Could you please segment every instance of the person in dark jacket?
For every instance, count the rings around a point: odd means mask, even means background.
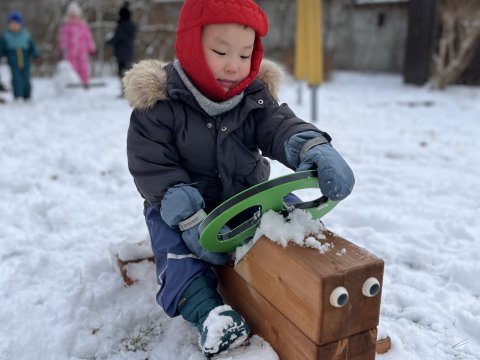
[[[19,12],[15,11],[9,14],[7,18],[7,29],[0,37],[0,58],[6,55],[8,64],[11,70],[13,94],[15,99],[20,99],[29,100],[31,96],[31,84],[30,77],[31,57],[36,62],[40,62],[40,56],[39,51],[29,31],[24,26],[23,18]]]
[[[118,66],[118,75],[120,79],[125,75],[125,71],[129,70],[132,66],[134,54],[134,43],[137,30],[136,24],[131,21],[131,12],[129,8],[129,2],[126,1],[119,11],[119,18],[113,37],[106,42],[113,47]],[[123,90],[121,95],[123,97]]]
[[[267,34],[268,24],[265,14],[253,0],[186,0],[180,12],[176,43],[177,59],[167,65],[155,60],[143,60],[127,72],[123,80],[126,98],[133,107],[127,138],[128,165],[136,186],[145,203],[144,212],[155,258],[158,284],[157,300],[169,317],[180,315],[198,329],[202,351],[207,356],[241,345],[247,339],[250,330],[244,319],[222,300],[216,290],[217,280],[211,266],[226,264],[228,254],[207,252],[199,244],[199,224],[211,210],[230,197],[270,177],[270,165],[266,157],[277,160],[295,171],[317,166],[321,193],[331,199],[340,200],[348,196],[354,185],[353,173],[345,161],[330,143],[330,136],[313,125],[298,118],[286,104],[279,104],[276,96],[282,72],[277,65],[264,59],[261,38]]]
[[[6,92],[7,90],[6,86],[3,83],[1,79],[1,73],[0,75],[0,92]]]

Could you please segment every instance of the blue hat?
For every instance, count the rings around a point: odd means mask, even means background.
[[[12,22],[16,22],[22,25],[23,25],[23,19],[21,13],[17,11],[14,11],[9,14],[7,19],[7,23]]]

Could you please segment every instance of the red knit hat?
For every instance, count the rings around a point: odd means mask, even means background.
[[[259,6],[252,0],[185,0],[179,18],[176,41],[176,55],[182,67],[193,83],[204,95],[213,100],[225,100],[243,91],[256,77],[258,73],[263,54],[263,48],[260,39],[268,33],[268,21],[266,16]],[[214,77],[207,64],[204,54],[201,35],[203,26],[211,24],[223,24],[226,23],[236,23],[245,25],[255,30],[255,39],[251,62],[251,70],[249,75],[232,89],[225,93],[224,89],[215,81]]]

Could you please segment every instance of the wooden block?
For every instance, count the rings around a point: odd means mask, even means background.
[[[122,260],[118,255],[116,258],[117,264],[119,268],[124,282],[127,286],[131,286],[137,282],[137,279],[132,278],[128,272],[128,265],[131,264],[139,263],[145,261],[155,262],[154,256],[150,257],[142,258],[134,260],[128,260],[126,261]]]
[[[325,232],[326,240],[334,245],[333,249],[323,254],[315,249],[292,245],[284,248],[265,238],[261,238],[235,267],[235,270],[249,286],[248,291],[254,290],[292,323],[315,344],[321,345],[347,338],[352,335],[361,333],[377,327],[379,319],[381,292],[373,297],[366,297],[362,292],[362,287],[367,278],[374,277],[382,284],[384,261],[343,238],[334,235],[330,232]],[[338,287],[345,287],[349,294],[349,302],[343,307],[333,307],[329,301],[332,291]],[[245,294],[237,294],[240,298]],[[286,331],[279,327],[280,332]]]
[[[376,327],[372,329],[335,341],[321,345],[316,344],[301,331],[291,321],[268,302],[240,276],[230,267],[216,268],[219,278],[219,290],[224,300],[243,315],[254,332],[267,340],[282,360],[375,360]]]
[[[379,354],[383,354],[389,351],[391,347],[391,340],[389,336],[388,336],[385,338],[377,340],[376,345],[376,353]]]

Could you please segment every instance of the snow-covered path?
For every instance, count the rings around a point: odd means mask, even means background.
[[[155,303],[155,286],[152,265],[141,264],[135,270],[142,281],[131,287],[124,286],[112,255],[112,247],[125,241],[132,242],[148,239],[142,216],[142,202],[136,191],[126,166],[125,141],[130,109],[125,100],[116,98],[118,87],[117,78],[106,78],[107,87],[88,90],[73,89],[58,94],[53,79],[34,79],[34,102],[0,104],[0,324],[0,359],[164,359],[193,360],[202,359],[195,332],[180,318],[169,320]],[[392,350],[377,358],[386,360],[435,359],[480,359],[480,187],[478,178],[480,174],[480,88],[453,87],[441,92],[403,85],[399,76],[358,74],[341,72],[319,90],[319,127],[333,135],[334,145],[347,159],[357,176],[353,194],[324,218],[326,226],[342,236],[382,257],[386,263],[382,303],[380,332],[392,337]],[[308,95],[303,106],[295,104],[297,85],[288,79],[281,93],[281,100],[289,103],[300,117],[309,118]],[[274,161],[272,177],[286,173],[287,169]]]

